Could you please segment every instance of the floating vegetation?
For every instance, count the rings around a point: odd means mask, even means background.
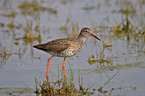
[[[112,64],[114,57],[113,55],[108,57],[104,54],[104,51],[103,54],[99,55],[98,53],[96,57],[93,55],[90,57],[89,56],[88,63],[91,65],[95,63],[98,62],[100,63],[100,65],[105,64],[109,65],[108,64],[112,65]]]
[[[11,12],[10,12],[7,14],[3,14],[1,13],[0,15],[6,17],[10,17],[15,18],[15,17],[17,14],[17,12],[13,11]]]
[[[19,5],[18,8],[21,10],[22,14],[27,14],[32,15],[34,11],[35,12],[40,10],[40,6],[39,6],[38,2],[34,1],[35,2],[29,2],[25,1],[25,2]]]
[[[90,58],[89,56],[88,62],[90,65],[94,64],[97,60],[96,59],[93,54]]]
[[[17,51],[19,52],[12,53],[12,52],[7,50],[5,46],[3,49],[0,49],[0,57],[2,58],[1,63],[4,63],[2,62],[6,63],[6,62],[12,54],[18,54],[21,59],[21,56],[25,53],[23,52],[22,52],[21,48]]]
[[[108,48],[106,49],[111,50],[109,48],[113,47],[112,46],[112,43],[111,45],[109,41],[106,45],[103,39],[101,37],[101,39],[103,43],[103,49],[101,53],[101,55],[98,54],[98,52],[96,58],[93,54],[90,58],[89,56],[88,63],[91,65],[97,62],[101,63],[100,64],[100,65],[106,63],[107,65],[109,64],[113,65],[112,64],[114,57],[112,53],[112,56],[107,57],[104,53],[105,48]]]
[[[116,65],[112,66],[111,67],[115,69],[119,68],[123,68],[126,67],[124,68],[131,67],[136,67],[141,65],[141,63],[139,61],[138,63],[128,64],[118,64],[115,66]]]
[[[125,69],[135,67],[145,68],[144,67],[144,65],[140,62],[138,62],[136,63],[123,64],[119,64],[113,65],[104,66],[100,66],[107,70],[111,70],[112,71],[116,69],[120,69],[118,70]]]
[[[132,32],[134,28],[130,20],[129,21],[127,14],[126,17],[123,21],[122,19],[122,22],[118,25],[113,27],[113,31],[117,33],[121,32],[120,33],[122,32],[129,33],[131,33]]]
[[[11,18],[7,26],[10,30],[14,29],[14,28],[18,29],[22,28],[22,24],[18,23],[15,23],[14,19],[12,18]]]
[[[145,1],[143,0],[140,1],[142,2],[140,3],[145,4]]]
[[[109,40],[106,44],[103,39],[101,39],[103,43],[103,47],[108,48],[108,47],[112,47],[112,44],[110,44]]]
[[[4,59],[8,59],[12,54],[12,52],[7,50],[5,47],[4,48],[0,50],[0,57],[2,57]]]
[[[99,32],[100,31],[97,27],[97,25],[93,24],[92,25],[93,34],[94,32],[95,34]]]
[[[75,2],[75,0],[61,0],[61,2],[62,4],[66,4]]]
[[[119,12],[117,13],[130,14],[135,14],[136,12],[137,11],[133,8],[129,8],[131,9],[125,8],[127,9],[114,10],[112,12],[116,13]]]
[[[91,6],[87,5],[81,9],[88,11],[95,9],[95,6]]]
[[[37,33],[38,32],[40,31],[40,26],[38,25],[36,25],[34,29]]]
[[[132,3],[132,2],[124,0],[122,1],[118,1],[118,3],[116,4],[123,5],[121,9],[119,10],[115,10],[115,9],[111,12],[117,13],[130,14],[135,14],[136,12],[136,8]]]
[[[97,10],[100,10],[101,4],[99,1],[97,4]]]
[[[31,2],[26,1],[18,6],[19,9],[21,10],[22,14],[26,14],[33,15],[35,11],[36,12],[39,12],[41,10],[45,10],[43,11],[47,10],[52,13],[55,14],[57,14],[57,10],[53,8],[51,8],[47,6],[44,4],[40,4],[36,1],[35,0]]]
[[[136,18],[138,25],[136,29],[140,32],[138,33],[142,34],[144,37],[145,35],[145,15],[142,16],[136,15]],[[141,27],[141,28],[140,29],[140,27]]]
[[[126,18],[122,20],[122,21],[119,25],[115,26],[113,26],[113,32],[114,32],[113,36],[115,36],[119,38],[123,37],[127,37],[128,40],[130,40],[131,36],[130,38],[131,34],[133,37],[133,34],[136,34],[136,30],[132,23],[131,22],[128,18],[128,15],[126,15]]]
[[[32,26],[32,22],[29,23],[27,19],[27,24],[25,29],[24,27],[25,34],[23,38],[26,42],[30,42],[31,43],[36,40],[40,41],[38,42],[41,43],[42,39],[42,37],[40,33],[39,33],[37,37],[36,32],[33,31]],[[35,27],[39,25],[37,25],[34,27],[37,28]],[[35,30],[36,30],[36,29],[35,29]]]
[[[13,96],[19,96],[25,93],[31,93],[33,90],[33,88],[24,88],[10,87],[3,87],[5,88],[0,88],[0,92],[1,96],[3,94],[5,94]],[[30,94],[30,96],[31,96],[31,95]]]
[[[31,26],[27,20],[27,24],[25,30],[25,34],[24,39],[28,40],[29,41],[34,41],[34,39],[38,39],[37,38],[36,34],[32,31],[32,24],[31,22]]]
[[[2,58],[1,63],[1,64],[4,63],[5,65],[6,62],[12,54],[9,50],[8,52],[6,48],[4,48],[0,50],[0,57]]]
[[[13,43],[17,46],[20,44],[18,43],[20,42],[16,41]]]
[[[67,23],[59,28],[62,30],[67,30],[69,19],[70,18],[67,18],[66,22]]]
[[[43,10],[47,10],[52,13],[55,14],[59,13],[58,12],[57,9],[49,7],[47,6],[49,5],[41,4],[43,5],[39,7]]]
[[[9,22],[10,23],[6,24],[2,22],[0,22],[0,27],[4,29],[3,32],[10,33],[11,30],[15,28],[15,29],[19,29],[22,28],[22,24],[18,23],[17,24],[14,20],[14,18],[10,18]],[[5,29],[8,28],[10,29]]]
[[[0,24],[1,27],[4,27],[5,25],[2,21]]]
[[[12,18],[9,24],[8,23],[8,28],[13,29],[14,27],[14,20]]]
[[[75,22],[71,21],[71,26],[72,34],[68,36],[70,37],[74,37],[79,35],[79,30],[78,23],[73,23]],[[71,19],[67,18],[66,22],[67,23],[59,28],[62,30],[63,30],[67,31],[68,27],[68,24],[70,20]]]
[[[135,19],[135,24],[131,22],[133,22],[134,21],[130,21],[128,16],[126,13],[125,17],[126,15],[125,19],[123,19],[121,23],[116,26],[113,27],[113,36],[119,38],[124,38],[126,37],[128,42],[130,43],[128,44],[134,45],[134,47],[135,48],[137,47],[135,47],[136,45],[140,45],[142,43],[140,42],[145,43],[145,25],[144,20],[145,22],[144,16],[145,18],[144,14],[142,17],[137,15],[134,16],[136,16]],[[144,50],[143,47],[140,47],[142,46],[144,45],[138,46],[140,48],[136,50],[142,51],[140,50]]]
[[[74,37],[79,35],[79,28],[77,22],[75,25],[72,21],[72,35],[70,35]]]

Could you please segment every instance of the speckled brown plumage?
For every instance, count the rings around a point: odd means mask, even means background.
[[[65,58],[68,57],[76,55],[82,48],[88,36],[92,36],[99,40],[100,40],[99,38],[92,34],[90,29],[88,28],[83,28],[80,33],[78,37],[76,38],[69,38],[57,39],[46,43],[35,45],[33,47],[44,51],[52,55],[52,57],[48,59],[48,66],[49,64],[50,59],[54,56],[60,57],[64,57],[64,61],[63,65],[64,75],[65,77],[65,70],[64,68]],[[47,69],[47,73],[46,77],[48,77],[48,71]],[[49,67],[46,68],[49,69]]]

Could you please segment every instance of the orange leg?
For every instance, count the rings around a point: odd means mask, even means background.
[[[63,64],[62,68],[63,67],[64,79],[63,87],[64,86],[65,86],[66,75],[65,72],[65,57],[63,63]]]
[[[63,63],[63,64],[62,68],[63,66],[64,78],[66,77],[65,70],[65,57]]]
[[[49,65],[50,59],[51,59],[55,56],[51,56],[48,60],[47,67],[47,73],[46,76],[48,80],[49,69]]]

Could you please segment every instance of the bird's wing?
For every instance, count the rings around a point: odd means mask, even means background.
[[[33,46],[34,47],[41,50],[48,52],[50,51],[53,52],[59,52],[63,51],[69,47],[69,44],[63,39],[56,39],[58,40],[51,41],[46,43]]]

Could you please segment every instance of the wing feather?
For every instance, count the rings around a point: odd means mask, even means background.
[[[69,47],[69,43],[67,43],[65,39],[59,39],[45,43],[32,46],[34,47],[41,50],[48,52],[50,51],[53,52],[59,52],[63,51]]]

